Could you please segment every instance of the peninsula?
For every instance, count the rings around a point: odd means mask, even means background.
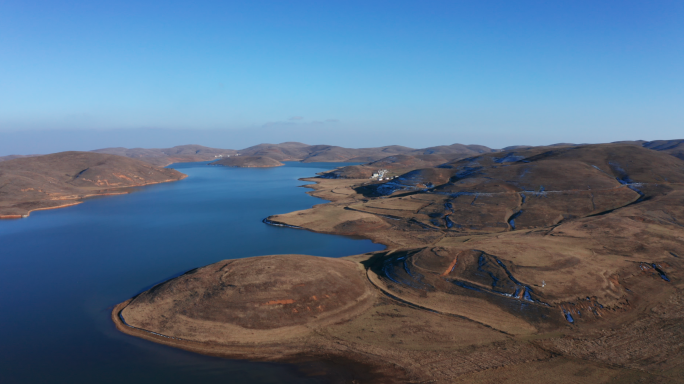
[[[187,176],[175,170],[161,168],[142,161],[115,155],[72,151],[41,156],[23,157],[0,162],[0,218],[19,218],[28,216],[31,211],[65,207],[78,204],[85,198],[94,196],[125,193],[127,188],[180,180]]]
[[[333,259],[296,255],[280,255],[221,261],[164,282],[114,308],[111,318],[122,332],[176,347],[212,355],[272,361],[295,361],[303,355],[350,359],[373,368],[375,382],[421,382],[454,383],[495,382],[522,383],[537,382],[576,383],[633,382],[676,383],[684,376],[684,175],[684,161],[666,145],[659,150],[642,141],[610,144],[522,147],[443,162],[400,158],[362,167],[396,167],[398,175],[372,179],[360,168],[342,168],[311,179],[312,194],[331,201],[306,210],[268,217],[267,222],[332,234],[361,236],[386,245],[385,251]]]

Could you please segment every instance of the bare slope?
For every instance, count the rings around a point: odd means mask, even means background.
[[[113,193],[121,193],[124,188],[179,180],[186,176],[178,171],[156,167],[145,162],[120,156],[87,152],[63,152],[49,155],[21,158],[0,162],[0,215],[7,217],[20,217],[34,210],[53,208],[76,204],[85,197]]]
[[[684,139],[680,139],[678,140],[661,140],[646,142],[642,144],[645,148],[648,148],[653,150],[662,151],[678,158],[684,160]]]

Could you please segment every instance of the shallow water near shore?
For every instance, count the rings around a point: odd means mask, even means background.
[[[272,254],[293,253],[337,257],[385,249],[382,245],[362,240],[266,225],[260,221],[270,215],[308,208],[326,201],[309,196],[298,179],[346,164],[289,162],[283,167],[261,169],[209,166],[205,163],[180,163],[169,166],[189,175],[185,180],[139,188],[130,194],[91,199],[80,205],[62,209],[34,212],[26,219],[0,221],[0,383],[325,383],[332,382],[334,375],[311,375],[306,372],[335,372],[334,365],[313,363],[303,371],[292,365],[231,360],[195,354],[132,337],[116,331],[110,317],[111,307],[158,283],[191,269],[226,259]]]

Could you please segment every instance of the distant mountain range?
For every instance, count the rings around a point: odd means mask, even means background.
[[[279,144],[261,144],[238,151],[240,155],[255,156],[266,156],[281,161],[324,162],[370,162],[394,155],[421,155],[434,154],[449,155],[449,157],[464,157],[498,151],[487,147],[479,145],[467,145],[457,144],[416,149],[396,145],[370,148],[362,148],[358,149],[327,145],[311,145],[295,142],[288,142]]]
[[[135,148],[129,149],[121,147],[107,148],[91,151],[97,153],[112,154],[137,159],[159,166],[165,166],[173,163],[182,162],[193,162],[214,160],[219,157],[225,157],[229,155],[235,155],[238,151],[230,149],[223,149],[211,148],[199,145],[183,145],[175,147],[162,149],[155,149]]]
[[[286,142],[278,144],[260,144],[240,150],[212,148],[199,145],[183,145],[170,148],[153,149],[147,148],[128,148],[118,147],[98,149],[91,152],[118,155],[141,160],[159,166],[164,166],[178,162],[210,161],[219,158],[238,155],[243,156],[259,156],[266,157],[279,161],[321,162],[354,162],[365,163],[377,161],[387,157],[399,155],[415,157],[417,161],[426,161],[431,163],[437,161],[449,161],[493,152],[519,150],[533,147],[525,145],[512,146],[501,149],[493,149],[486,146],[456,144],[446,145],[417,149],[395,145],[367,148],[348,148],[330,145],[312,145],[296,142]],[[684,139],[677,140],[635,141],[623,142],[639,144],[646,148],[668,153],[684,160]],[[8,160],[16,158],[36,156],[37,155],[12,155],[0,157],[0,161]],[[575,144],[562,143],[554,146],[566,146]],[[402,157],[402,161],[406,161],[407,157]]]
[[[354,162],[365,163],[377,161],[391,156],[400,155],[413,157],[417,161],[438,162],[451,161],[463,158],[494,152],[516,150],[533,147],[524,145],[495,149],[480,145],[471,145],[455,144],[429,147],[418,149],[395,145],[366,148],[348,148],[330,145],[312,145],[296,142],[287,142],[278,144],[260,144],[240,150],[209,148],[199,145],[183,145],[165,149],[119,148],[106,148],[93,151],[100,153],[114,154],[139,159],[160,166],[164,166],[177,162],[209,161],[217,158],[237,155],[242,156],[259,156],[266,157],[279,161],[321,162]],[[633,141],[624,143],[640,144],[646,148],[664,152],[680,158],[684,160],[684,139],[677,140]],[[562,143],[552,146],[568,146],[576,144]]]
[[[261,144],[240,150],[210,148],[198,145],[184,145],[166,149],[122,148],[107,148],[95,150],[93,152],[119,155],[142,160],[155,165],[164,166],[178,162],[210,161],[218,158],[238,155],[245,156],[265,157],[280,161],[323,162],[357,162],[364,163],[378,160],[395,155],[419,156],[426,155],[439,155],[444,161],[498,151],[485,146],[456,144],[417,149],[397,145],[369,148],[347,148],[329,145],[312,145],[296,142],[286,142],[278,144]]]

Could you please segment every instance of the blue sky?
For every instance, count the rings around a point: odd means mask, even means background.
[[[298,141],[359,147],[394,144],[421,147],[459,142],[501,147],[505,145],[677,138],[684,138],[684,2],[678,1],[296,1],[14,1],[0,0],[0,154],[32,153],[117,146],[161,147],[189,143],[228,148],[241,148],[262,142]]]

